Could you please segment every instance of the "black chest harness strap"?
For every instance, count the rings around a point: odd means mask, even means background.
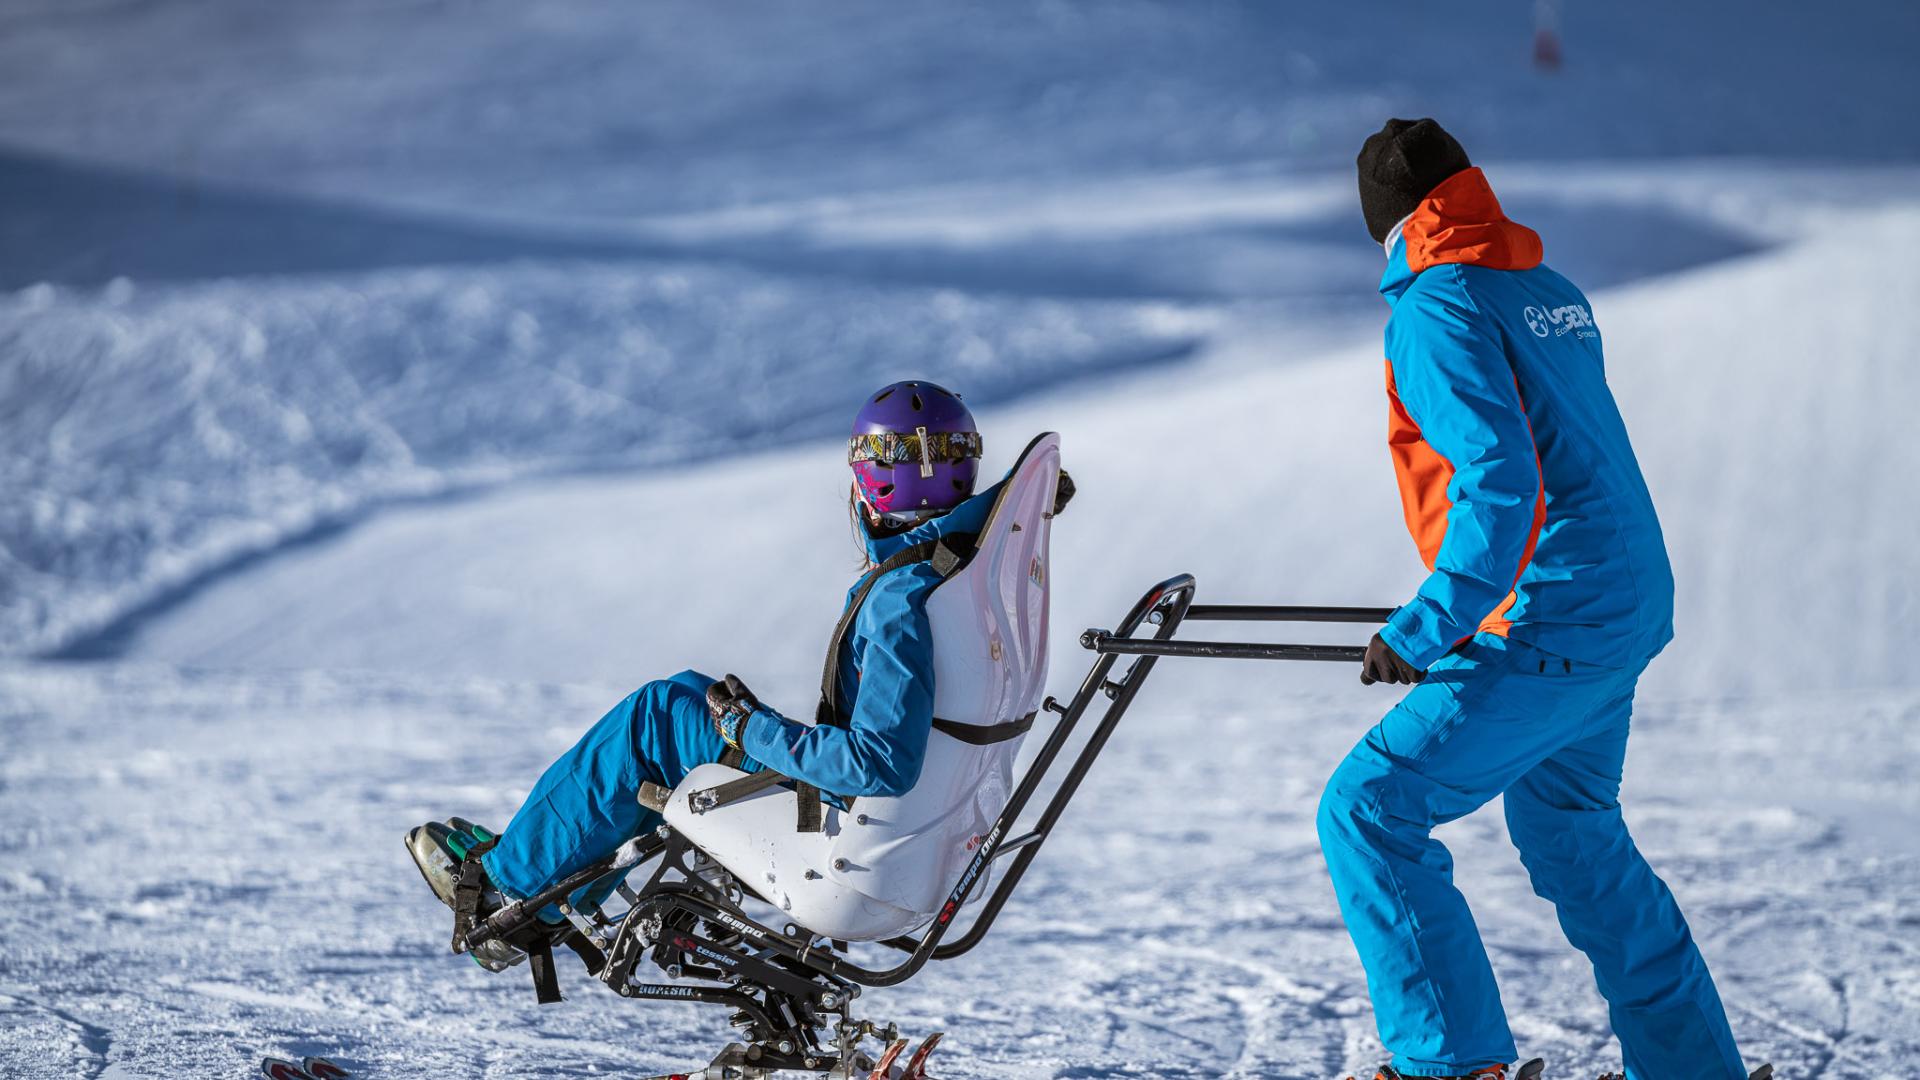
[[[933,728],[962,742],[978,746],[991,745],[1021,736],[1032,727],[1037,715],[1036,710],[1019,719],[992,725],[981,725],[967,724],[936,718],[932,721]]]

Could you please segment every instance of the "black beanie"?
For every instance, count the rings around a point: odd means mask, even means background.
[[[1380,131],[1367,138],[1357,158],[1359,195],[1368,230],[1377,243],[1384,243],[1389,231],[1416,208],[1436,186],[1472,165],[1462,146],[1431,117],[1418,120],[1390,119]]]

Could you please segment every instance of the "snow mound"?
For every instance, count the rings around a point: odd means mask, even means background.
[[[19,495],[0,507],[0,652],[55,652],[124,614],[250,555],[336,527],[377,502],[442,495],[509,478],[584,468],[654,466],[777,446],[839,431],[847,401],[907,370],[946,378],[983,403],[1063,379],[1179,356],[1192,346],[1201,318],[1169,306],[1081,302],[785,277],[693,263],[534,263],[383,271],[329,278],[240,279],[142,290],[122,281],[101,291],[34,287],[0,299],[0,398],[12,404],[0,433],[0,485]]]

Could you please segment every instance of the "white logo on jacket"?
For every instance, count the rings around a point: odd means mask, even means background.
[[[1535,306],[1529,306],[1524,309],[1523,316],[1529,329],[1538,337],[1563,336],[1571,332],[1580,331],[1576,336],[1583,338],[1594,336],[1596,332],[1591,314],[1584,305],[1572,304],[1548,310]]]

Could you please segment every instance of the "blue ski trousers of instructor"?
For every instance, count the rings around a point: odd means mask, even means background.
[[[1318,811],[1319,836],[1346,924],[1365,967],[1381,1040],[1406,1076],[1459,1076],[1518,1057],[1491,968],[1468,905],[1453,883],[1451,855],[1430,833],[1504,793],[1507,825],[1537,894],[1555,904],[1566,938],[1589,957],[1631,1080],[1741,1080],[1745,1073],[1713,981],[1674,897],[1634,846],[1618,800],[1636,680],[1671,637],[1673,580],[1653,505],[1605,378],[1601,338],[1585,296],[1543,263],[1539,235],[1507,219],[1485,177],[1433,122],[1393,151],[1408,159],[1387,182],[1431,177],[1410,196],[1411,211],[1382,222],[1389,263],[1381,288],[1393,310],[1385,334],[1391,449],[1408,524],[1431,575],[1370,644],[1363,680],[1415,683],[1402,702],[1360,740],[1330,778]],[[1366,202],[1368,154],[1362,151],[1362,193]]]

